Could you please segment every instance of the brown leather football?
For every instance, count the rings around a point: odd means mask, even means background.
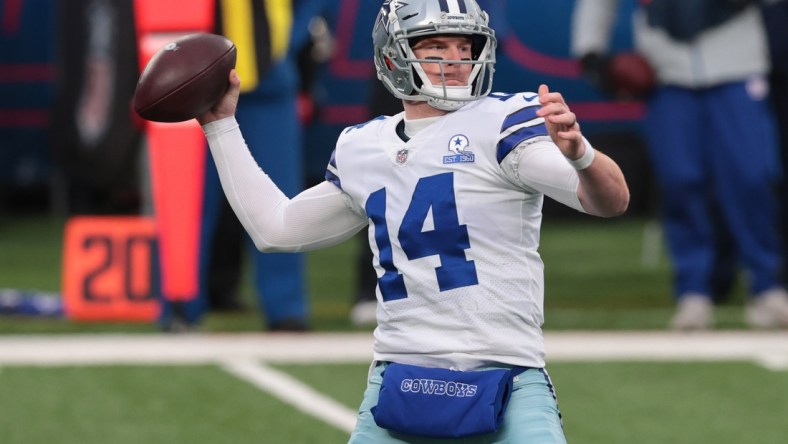
[[[225,93],[229,84],[228,77],[236,62],[236,48],[232,41],[220,35],[204,33],[194,33],[172,41],[156,52],[144,69],[138,81],[134,97],[134,109],[142,117],[148,120],[160,122],[179,122],[192,119],[208,111]]]
[[[609,67],[611,80],[614,91],[619,98],[642,98],[650,93],[654,88],[656,84],[656,79],[655,74],[650,64],[644,57],[637,53],[633,52],[624,52],[615,55],[611,60]]]

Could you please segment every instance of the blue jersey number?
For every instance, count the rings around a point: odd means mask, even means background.
[[[435,270],[440,292],[478,284],[474,262],[466,259],[464,250],[469,249],[470,245],[467,227],[459,223],[453,183],[453,173],[445,173],[420,179],[413,194],[411,202],[403,218],[398,235],[398,239],[403,251],[409,260],[438,255],[441,263]],[[407,290],[402,276],[393,262],[393,253],[386,220],[386,189],[382,188],[370,195],[365,207],[367,214],[374,224],[376,242],[379,252],[379,262],[385,273],[379,280],[379,285],[384,301],[388,301],[407,298]],[[424,225],[431,211],[434,229],[423,232]]]

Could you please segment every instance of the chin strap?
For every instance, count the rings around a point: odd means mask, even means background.
[[[465,101],[451,100],[432,98],[427,99],[427,104],[436,109],[444,111],[454,111],[466,105],[469,102]]]
[[[426,95],[428,104],[434,108],[446,111],[452,111],[460,108],[470,101],[472,86],[453,86],[445,88],[445,98],[433,96],[444,96],[444,88],[426,84],[422,86],[422,91],[431,95]]]

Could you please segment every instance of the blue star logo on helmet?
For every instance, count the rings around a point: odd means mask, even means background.
[[[396,0],[386,0],[383,4],[380,11],[379,15],[378,20],[387,32],[389,31],[389,23],[390,25],[389,17],[393,9],[394,12],[408,5],[407,3]]]
[[[475,154],[468,149],[470,145],[469,139],[464,134],[458,134],[453,136],[452,136],[448,144],[448,150],[454,154],[447,155],[443,157],[443,164],[468,163],[475,163]]]

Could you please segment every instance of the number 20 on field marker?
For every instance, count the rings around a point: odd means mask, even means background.
[[[153,321],[159,316],[160,304],[156,297],[158,290],[157,254],[155,226],[152,218],[129,216],[91,217],[76,217],[69,220],[66,226],[64,238],[62,288],[66,315],[71,319],[90,321]]]

